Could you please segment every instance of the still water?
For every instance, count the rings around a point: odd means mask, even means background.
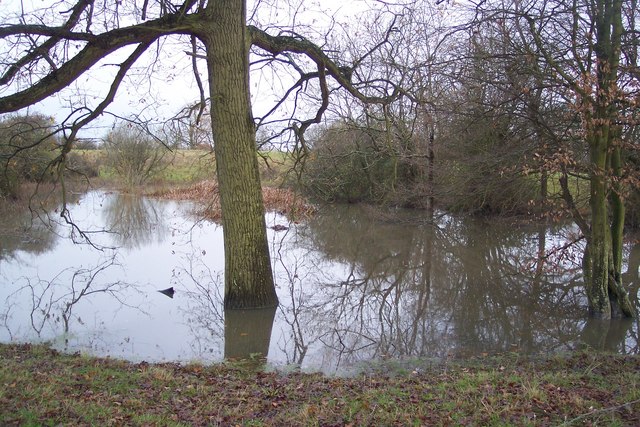
[[[639,353],[638,321],[588,321],[580,267],[580,248],[559,250],[577,237],[572,227],[515,226],[444,215],[429,219],[416,212],[382,212],[350,205],[325,208],[307,222],[296,224],[273,212],[266,216],[280,306],[276,309],[225,313],[222,306],[224,261],[221,226],[194,218],[192,204],[95,191],[79,196],[70,211],[77,229],[57,219],[55,212],[45,218],[47,226],[27,218],[6,218],[0,242],[0,341],[46,341],[56,348],[137,361],[213,361],[267,353],[268,365],[282,369],[298,368],[341,374],[387,359],[400,363],[505,352],[540,353],[570,351],[586,345],[623,353]],[[630,286],[634,305],[638,303],[640,244],[627,245],[625,283]],[[172,298],[158,291],[173,287]]]

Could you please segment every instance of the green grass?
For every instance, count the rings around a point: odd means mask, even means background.
[[[294,162],[290,154],[282,151],[259,152],[258,160],[262,182],[264,186],[281,187],[289,179],[288,175],[292,168]]]
[[[204,150],[176,150],[175,152],[167,154],[169,163],[167,167],[159,172],[158,180],[172,184],[179,184],[190,183],[205,179],[213,179],[215,175],[215,160],[212,153]]]
[[[569,190],[579,209],[586,208],[588,205],[588,200],[590,192],[590,183],[588,179],[576,177],[570,177],[567,182]],[[550,176],[548,180],[548,189],[550,198],[562,198],[562,191],[559,180],[561,175],[558,173]]]
[[[202,180],[215,178],[215,160],[212,153],[204,150],[174,150],[176,151],[166,153],[163,167],[159,168],[150,180],[150,184],[157,184],[175,185],[188,184]],[[105,162],[106,154],[101,150],[92,150],[91,158],[96,159],[99,171],[99,178],[109,183],[117,185],[119,178],[116,172]]]
[[[156,185],[185,185],[204,180],[215,179],[216,169],[215,158],[212,152],[205,150],[197,149],[189,150],[179,149],[167,153],[165,158],[166,162],[165,166],[157,171],[149,184]],[[280,186],[292,162],[287,153],[278,151],[270,151],[268,152],[260,152],[258,160],[263,184],[267,186]],[[98,172],[98,180],[107,184],[116,186],[120,185],[118,174],[106,163],[106,154],[105,150],[75,150],[74,153]]]
[[[264,372],[243,368],[242,364],[228,363],[205,366],[198,364],[133,364],[115,360],[63,354],[36,345],[0,345],[0,425],[258,425],[480,425],[637,425],[640,421],[640,394],[637,389],[640,379],[640,357],[584,353],[561,357],[530,359],[510,355],[433,364],[428,368],[400,373],[383,367],[349,378],[328,377],[318,374]]]

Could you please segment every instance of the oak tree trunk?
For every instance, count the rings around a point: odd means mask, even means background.
[[[204,28],[202,40],[206,46],[211,102],[211,114],[223,226],[225,261],[225,284],[224,305],[226,309],[238,309],[272,307],[278,304],[271,267],[264,215],[264,211],[256,150],[255,131],[250,102],[249,77],[249,36],[245,26],[246,12],[245,0],[217,0],[208,2],[207,11],[209,24]]]

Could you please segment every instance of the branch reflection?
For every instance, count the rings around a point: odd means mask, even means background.
[[[568,351],[586,346],[624,353],[639,353],[638,321],[587,321],[580,260],[582,239],[571,226],[515,225],[448,216],[420,216],[415,212],[383,212],[356,206],[336,206],[325,209],[304,224],[293,224],[275,213],[268,214],[270,245],[280,304],[277,310],[225,312],[222,305],[223,279],[217,240],[222,240],[218,230],[180,215],[181,205],[137,197],[99,194],[92,199],[100,210],[80,211],[78,217],[105,220],[92,226],[116,231],[123,265],[118,273],[115,258],[98,260],[91,255],[62,249],[49,259],[50,273],[41,274],[44,260],[33,256],[32,271],[48,278],[25,277],[24,264],[0,271],[12,285],[4,289],[5,309],[0,315],[9,339],[26,336],[19,329],[33,330],[38,337],[76,337],[77,331],[90,331],[89,346],[107,355],[116,346],[125,357],[173,357],[183,360],[249,359],[259,369],[267,356],[270,364],[333,372],[353,369],[367,361],[445,358],[515,351],[525,353]],[[626,269],[623,279],[638,306],[640,244],[625,246]],[[123,303],[149,307],[149,319],[119,310]],[[176,291],[174,300],[157,294],[157,290],[169,287]],[[69,261],[74,267],[54,276]],[[79,327],[90,321],[95,324],[93,332],[90,326]],[[137,282],[125,290],[125,281]]]
[[[60,337],[64,339],[65,347],[69,342],[72,325],[84,325],[85,321],[76,312],[76,308],[81,304],[93,300],[102,295],[114,300],[122,307],[132,307],[123,296],[125,290],[130,290],[131,285],[119,280],[113,281],[108,280],[109,271],[118,265],[114,255],[89,268],[66,268],[50,279],[23,277],[19,279],[17,288],[5,298],[4,310],[1,317],[4,321],[4,327],[11,340],[15,336],[24,336],[27,331],[21,331],[24,317],[29,318],[29,326],[38,337],[49,339],[53,337]]]
[[[502,227],[469,218],[461,219],[445,216],[436,220],[398,216],[395,222],[376,220],[357,207],[337,207],[321,214],[299,229],[292,241],[305,252],[291,256],[287,250],[280,250],[281,281],[288,280],[287,301],[283,303],[282,313],[291,330],[283,343],[288,345],[288,362],[304,364],[305,355],[314,359],[306,362],[326,370],[352,365],[364,360],[462,356],[509,351],[528,353],[571,350],[592,342],[584,331],[590,327],[584,316],[585,299],[578,259],[579,247],[563,247],[576,236],[570,227],[557,227],[549,230],[526,226]],[[602,348],[627,352],[639,342],[629,324],[613,320]]]

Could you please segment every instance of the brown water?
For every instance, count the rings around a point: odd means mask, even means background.
[[[441,215],[430,219],[421,212],[384,212],[350,205],[326,208],[310,221],[297,225],[274,213],[266,215],[268,226],[286,225],[287,231],[268,230],[280,304],[276,310],[223,313],[222,303],[223,263],[222,230],[218,225],[193,219],[191,205],[94,191],[83,196],[71,211],[80,230],[89,231],[93,245],[73,243],[69,236],[80,237],[63,223],[25,227],[25,218],[11,218],[0,240],[0,341],[50,341],[55,347],[135,360],[210,361],[267,354],[269,364],[280,368],[297,367],[330,373],[350,371],[365,364],[391,360],[406,363],[451,357],[468,357],[502,352],[539,353],[570,351],[586,346],[624,353],[639,352],[638,321],[588,321],[580,267],[580,246],[564,251],[557,250],[576,237],[573,227],[520,226]],[[625,282],[638,306],[640,245],[627,246]],[[173,299],[156,291],[174,287]]]

